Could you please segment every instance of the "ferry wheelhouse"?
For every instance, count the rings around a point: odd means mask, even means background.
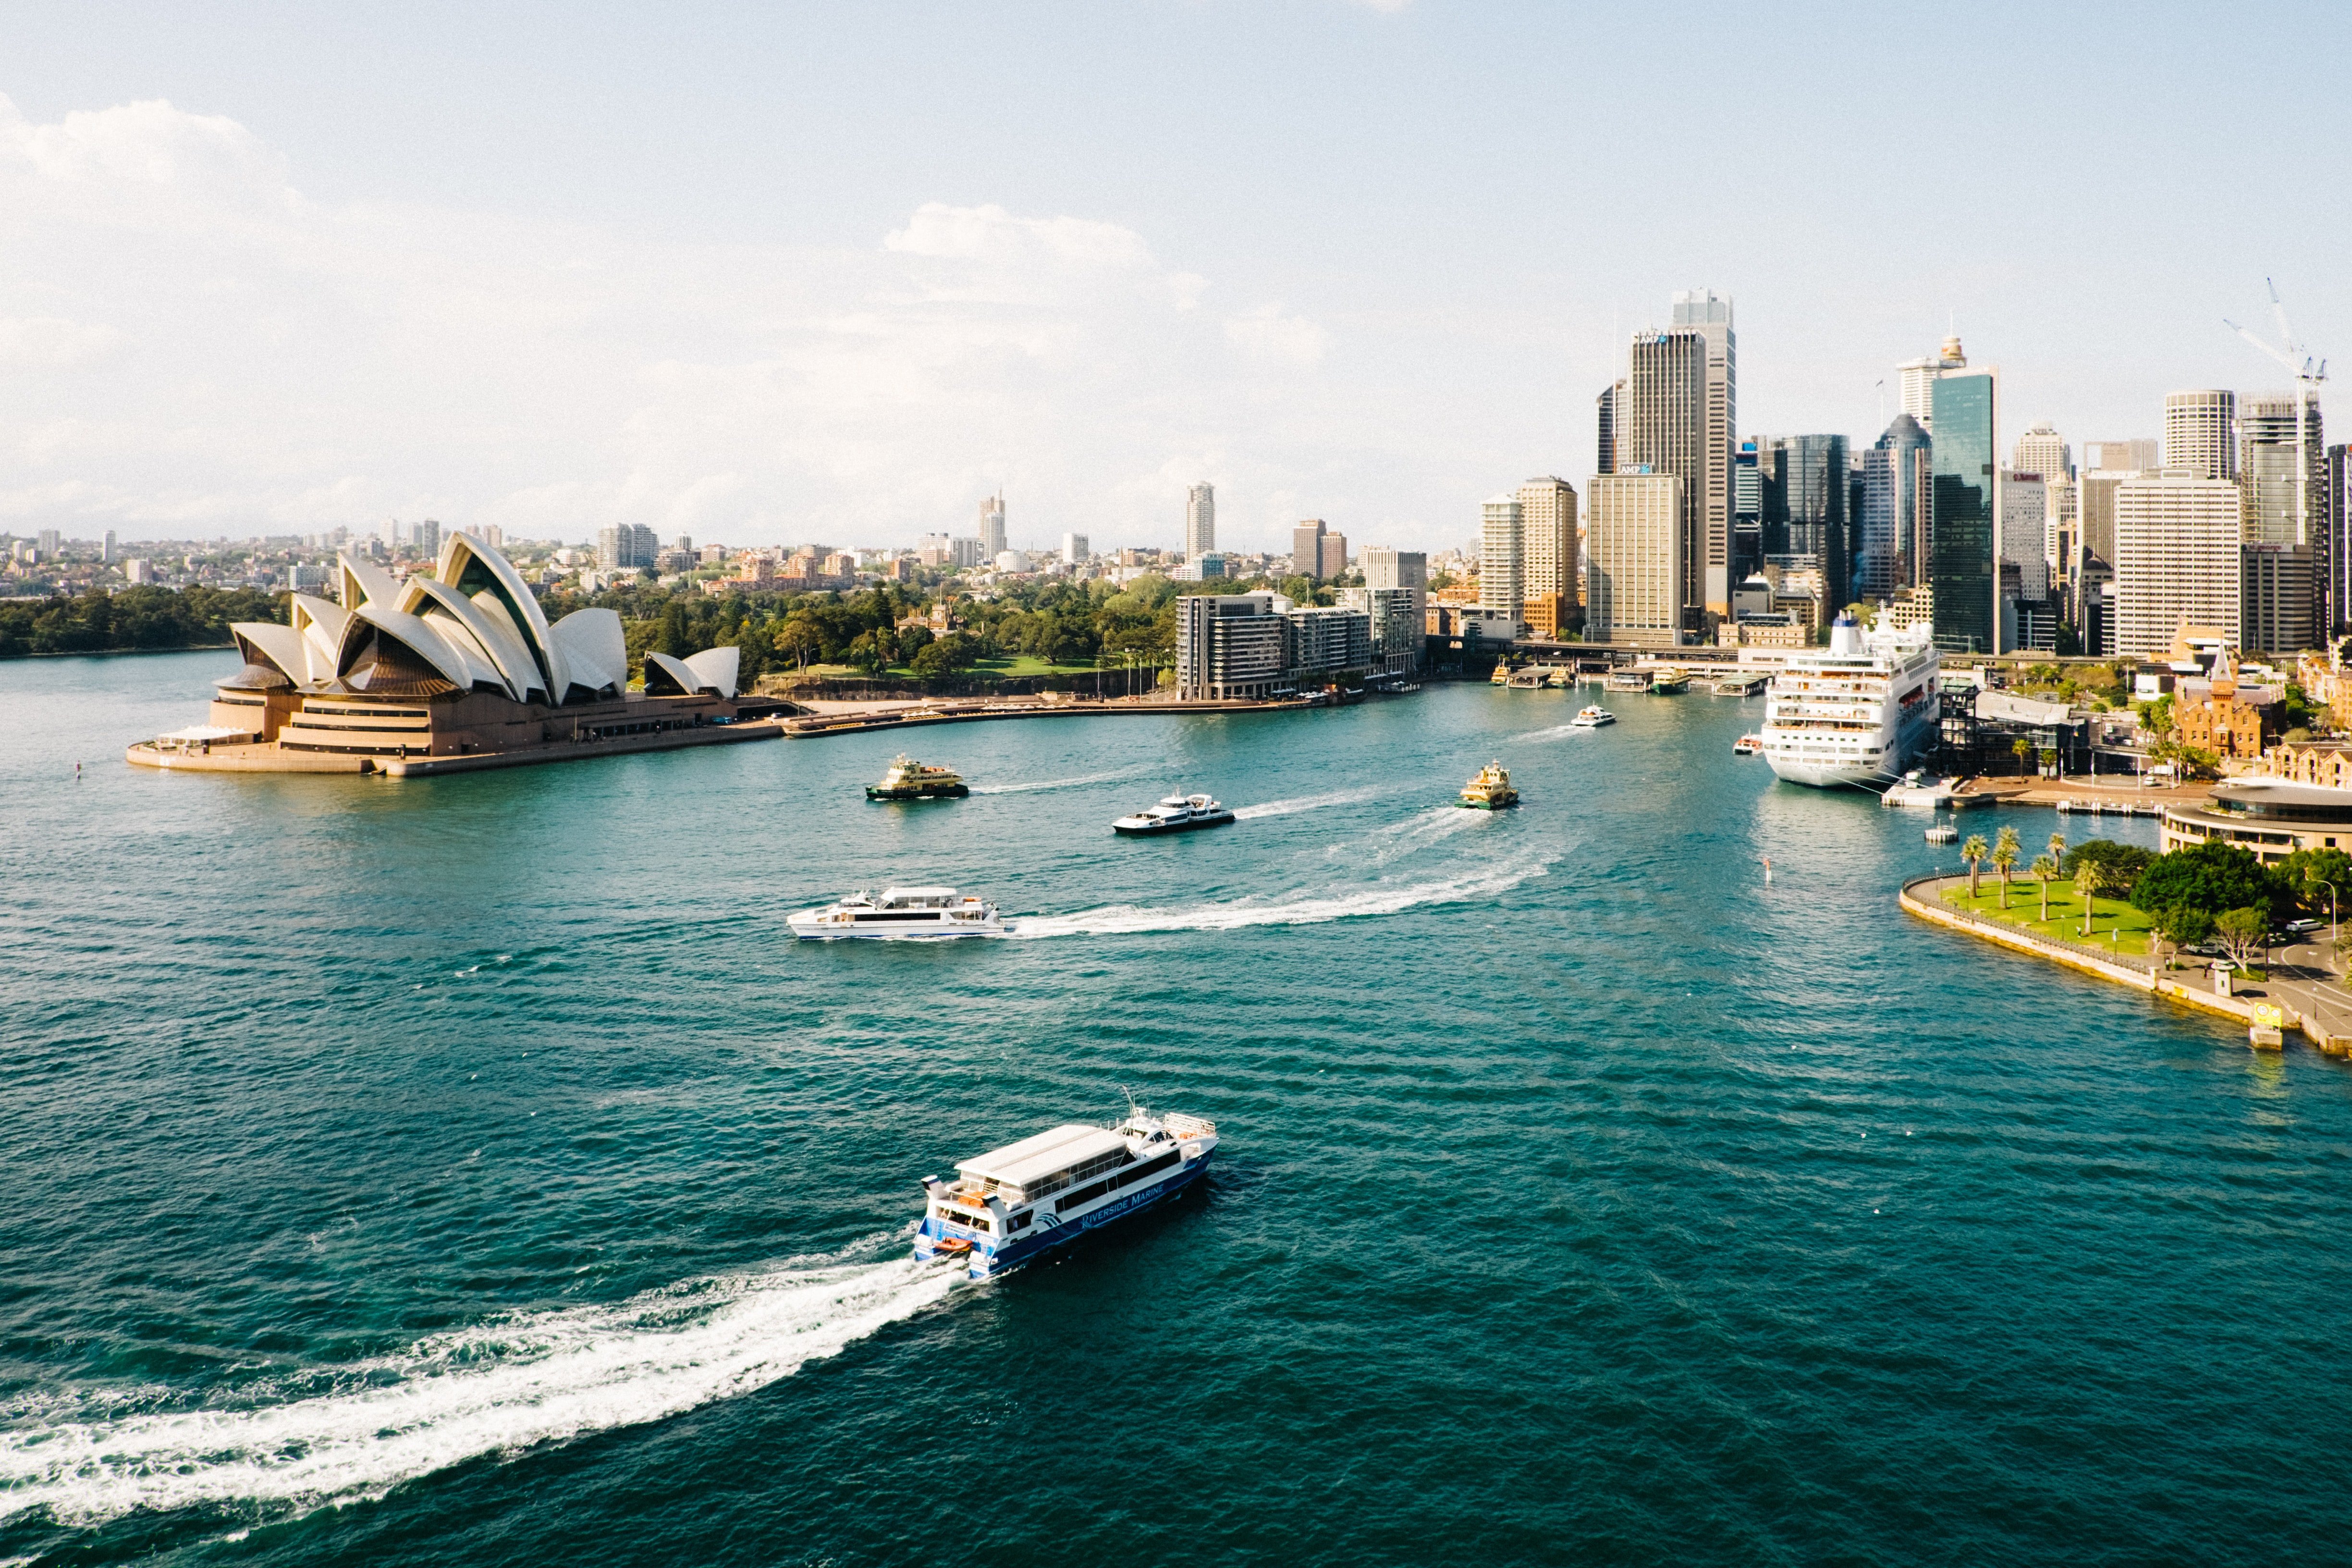
[[[1766,718],[1760,734],[1765,757],[1778,778],[1819,787],[1890,781],[1900,775],[1911,758],[1931,746],[1939,723],[1938,660],[1929,625],[1897,630],[1882,624],[1866,634],[1850,614],[1841,613],[1832,625],[1828,648],[1792,653],[1768,688]]]
[[[1133,1105],[1128,1117],[1112,1126],[1065,1124],[957,1164],[955,1180],[925,1177],[926,1208],[914,1237],[913,1253],[918,1259],[952,1258],[965,1260],[971,1279],[985,1279],[1028,1261],[1045,1251],[1175,1195],[1204,1173],[1219,1142],[1214,1122],[1183,1114],[1157,1115]]]
[[[932,939],[1002,935],[1008,930],[995,905],[950,888],[892,888],[877,895],[861,890],[822,909],[798,911],[786,916],[787,927],[796,938],[817,940],[854,938]]]

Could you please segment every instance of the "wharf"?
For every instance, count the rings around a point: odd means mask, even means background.
[[[2094,778],[1979,777],[1960,781],[1950,792],[1949,805],[2011,805],[2053,808],[2071,814],[2157,816],[2167,806],[2198,807],[2210,802],[2210,789],[2205,784],[2190,783],[2168,787],[2151,787],[2136,783],[2103,784]]]
[[[992,700],[898,701],[870,704],[824,704],[829,710],[784,720],[781,731],[787,738],[809,738],[883,729],[1028,718],[1116,715],[1148,716],[1184,713],[1251,713],[1297,711],[1328,704],[1307,698],[1274,700],[1194,700],[1143,699],[1070,700],[1013,699]]]
[[[2352,1057],[2352,991],[2327,968],[2324,950],[2312,943],[2280,949],[2268,966],[2269,979],[2226,995],[2174,976],[2197,974],[2197,970],[2164,972],[2150,959],[2097,945],[2046,937],[2021,925],[1992,919],[1950,905],[1943,896],[1948,889],[1967,886],[1968,877],[1938,874],[1909,879],[1901,888],[1898,903],[1905,911],[1929,922],[2157,995],[2189,1007],[2230,1017],[2254,1030],[2263,1026],[2256,1009],[2263,1004],[2284,1010],[2285,1029],[2298,1031],[2325,1056]]]

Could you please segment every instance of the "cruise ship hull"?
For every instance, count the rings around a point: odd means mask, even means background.
[[[1769,685],[1765,720],[1759,737],[1765,760],[1779,779],[1813,788],[1865,787],[1891,783],[1920,753],[1933,745],[1939,723],[1938,659],[1927,626],[1864,635],[1850,616],[1840,616],[1826,648],[1798,653],[1784,664]]]

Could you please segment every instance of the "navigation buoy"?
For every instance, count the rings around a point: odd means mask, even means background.
[[[1769,885],[1772,879],[1772,865],[1769,856],[1762,857],[1762,864],[1766,881]]]

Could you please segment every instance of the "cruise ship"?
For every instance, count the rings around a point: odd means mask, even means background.
[[[1850,614],[1841,613],[1833,622],[1828,647],[1792,653],[1768,689],[1766,718],[1760,732],[1764,755],[1778,778],[1813,786],[1861,785],[1897,778],[1911,758],[1932,744],[1938,726],[1938,658],[1927,624],[1896,631],[1882,625],[1865,632]]]
[[[956,1164],[956,1180],[925,1177],[926,1209],[914,1235],[913,1252],[918,1259],[961,1258],[971,1279],[985,1279],[1030,1260],[1042,1252],[1178,1194],[1205,1171],[1218,1143],[1214,1122],[1182,1114],[1156,1115],[1131,1102],[1128,1117],[1110,1127],[1067,1123]]]

